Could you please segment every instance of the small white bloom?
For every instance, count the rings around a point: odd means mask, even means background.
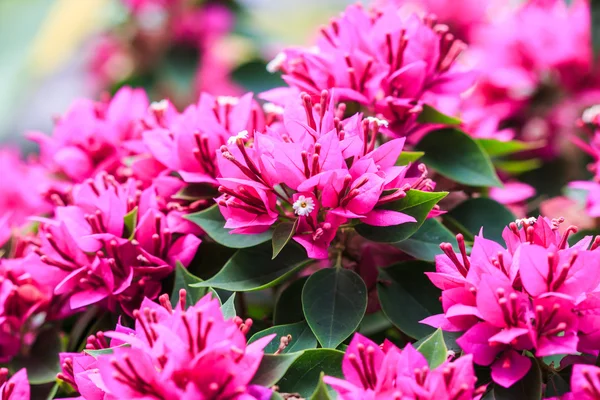
[[[150,105],[151,110],[160,112],[161,111],[165,111],[168,107],[169,102],[165,99],[162,100],[153,102]]]
[[[284,108],[273,103],[264,103],[263,108],[264,112],[268,114],[275,114],[280,115],[284,113]]]
[[[293,204],[293,208],[296,215],[303,216],[307,216],[315,209],[314,200],[310,197],[305,197],[304,195],[300,195],[297,200]]]
[[[269,62],[266,66],[266,70],[270,73],[274,73],[280,70],[280,69],[285,61],[286,61],[287,57],[284,52],[281,52],[276,55],[274,59]]]
[[[531,225],[535,223],[536,223],[537,219],[535,217],[531,217],[529,218],[524,218],[515,220],[515,224],[516,223],[518,228],[521,228],[524,224]]]
[[[377,125],[381,127],[382,126],[387,127],[389,126],[389,122],[387,120],[381,119],[374,117],[370,116],[366,118],[365,119],[370,122],[369,123],[373,122],[377,124]]]
[[[582,114],[581,118],[584,123],[593,123],[596,118],[600,115],[600,105],[594,105],[594,106],[587,108]]]
[[[237,135],[233,135],[227,140],[228,145],[232,145],[236,143],[237,139],[241,139],[244,140],[248,138],[248,131],[246,130],[242,130],[244,131],[240,131]]]
[[[233,106],[237,105],[239,101],[240,100],[236,97],[230,96],[218,96],[217,99],[218,104],[222,106],[228,105]]]

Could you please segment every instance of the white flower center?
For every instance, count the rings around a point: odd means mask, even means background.
[[[594,106],[587,108],[582,114],[581,118],[584,123],[593,123],[596,118],[600,115],[600,105],[594,105]]]
[[[284,112],[284,108],[273,103],[264,103],[263,108],[264,112],[268,114],[273,114],[282,115]]]
[[[370,116],[365,118],[370,123],[372,122],[377,124],[379,127],[383,126],[387,128],[389,126],[389,122],[387,120],[381,119],[374,117]]]
[[[227,141],[228,145],[232,145],[236,143],[238,138],[239,139],[243,140],[247,139],[248,135],[248,131],[247,130],[243,130],[236,135],[232,135]]]
[[[220,106],[231,105],[229,106],[234,106],[238,104],[239,100],[237,97],[229,96],[217,96],[217,101]]]
[[[315,209],[314,200],[310,197],[306,197],[302,195],[293,203],[293,208],[296,215],[302,216],[307,216]]]
[[[153,102],[150,104],[150,108],[154,111],[164,111],[167,109],[168,105],[168,101],[165,99],[162,100]]]
[[[278,53],[273,60],[270,61],[266,66],[266,70],[270,73],[274,73],[280,70],[284,62],[286,61],[287,57],[284,53]]]
[[[529,225],[533,225],[538,220],[534,217],[529,217],[531,218],[524,218],[515,220],[515,224],[516,223],[518,228],[520,228],[525,224]]]

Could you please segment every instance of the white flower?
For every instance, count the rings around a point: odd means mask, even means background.
[[[600,105],[594,105],[594,106],[587,108],[582,114],[581,118],[584,123],[593,123],[596,118],[600,115]]]
[[[263,108],[264,112],[268,114],[273,114],[282,115],[284,112],[284,108],[273,103],[264,103]]]
[[[293,208],[296,215],[303,216],[307,216],[315,209],[314,200],[310,197],[305,197],[304,195],[300,195],[297,200],[293,204]]]
[[[248,131],[246,130],[242,130],[244,131],[240,131],[237,135],[233,135],[227,140],[228,145],[232,145],[236,143],[238,138],[243,140],[247,139],[248,135]]]
[[[266,66],[266,70],[270,73],[274,73],[280,70],[280,69],[285,61],[286,61],[287,57],[284,53],[281,52],[276,55],[274,59],[269,62]]]
[[[163,100],[152,102],[150,105],[151,110],[156,111],[165,111],[167,108],[169,103],[168,100],[164,99]]]
[[[516,223],[518,228],[520,228],[525,224],[529,225],[533,225],[538,220],[534,217],[529,217],[531,218],[524,218],[515,220],[515,224]]]
[[[374,117],[370,116],[365,118],[369,123],[373,122],[377,124],[377,125],[381,127],[382,126],[387,127],[389,126],[389,122],[387,120],[381,119]]]
[[[220,106],[231,105],[229,106],[234,106],[238,104],[239,100],[237,97],[229,96],[217,96],[217,101]]]

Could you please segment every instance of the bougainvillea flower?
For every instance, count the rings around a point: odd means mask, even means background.
[[[0,368],[0,398],[3,400],[30,400],[30,386],[28,381],[27,372],[24,368],[20,370],[9,379],[8,378],[8,370],[5,368]]]

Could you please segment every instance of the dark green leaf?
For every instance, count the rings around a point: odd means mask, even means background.
[[[303,277],[296,280],[283,290],[277,299],[275,305],[273,320],[274,324],[281,325],[304,321],[304,314],[302,309],[301,294],[305,283],[308,277]]]
[[[271,397],[270,400],[284,400],[284,398],[277,392],[273,392]]]
[[[319,382],[322,371],[326,375],[341,378],[343,377],[341,366],[344,353],[340,351],[331,349],[310,349],[304,351],[302,355],[294,362],[285,375],[278,383],[281,392],[288,393],[298,393],[303,397],[310,397],[317,387]]]
[[[433,285],[423,272],[435,272],[435,267],[429,263],[421,261],[406,261],[380,270],[377,289],[382,309],[393,324],[406,334],[417,339],[421,338],[433,332],[434,328],[418,322],[432,315],[441,313],[442,309],[439,300],[440,290]]]
[[[291,366],[303,353],[301,351],[296,353],[292,353],[276,355],[270,354],[264,354],[259,367],[251,382],[253,384],[269,387],[274,385],[284,376]]]
[[[265,330],[259,332],[255,334],[249,339],[248,343],[251,343],[261,338],[269,335],[275,333],[276,335],[270,343],[264,349],[265,353],[272,354],[278,350],[281,337],[291,335],[291,339],[288,346],[282,351],[282,354],[289,353],[315,348],[317,344],[317,340],[306,322],[299,322],[294,324],[274,326]]]
[[[413,223],[408,223],[392,226],[373,226],[365,224],[356,225],[356,229],[359,234],[368,239],[379,242],[394,243],[407,239],[417,231],[425,221],[428,214],[436,204],[448,194],[448,192],[426,192],[415,190],[409,190],[404,198],[385,205],[383,208],[404,213],[415,218],[417,222]]]
[[[279,74],[272,74],[267,71],[265,61],[261,60],[253,60],[240,66],[231,73],[231,76],[234,81],[239,84],[247,91],[251,91],[257,93],[263,92],[273,88],[284,86],[285,82],[281,78]]]
[[[429,132],[417,145],[415,149],[426,152],[422,159],[424,163],[442,175],[459,183],[470,186],[481,186],[485,187],[494,186],[501,187],[502,185],[495,172],[490,158],[480,145],[462,131],[452,128],[445,128]]]
[[[397,161],[395,165],[400,166],[404,165],[408,165],[409,163],[414,162],[420,159],[424,154],[424,152],[412,151],[402,151],[402,152]]]
[[[550,373],[547,381],[545,393],[544,398],[559,397],[571,391],[570,384],[568,380],[568,375],[565,379],[560,373]]]
[[[310,400],[331,400],[332,398],[329,394],[329,390],[327,386],[323,381],[324,373],[321,373],[320,377],[319,382],[314,392],[310,398]]]
[[[421,343],[417,348],[420,353],[424,355],[428,362],[430,370],[436,368],[447,360],[448,354],[448,350],[445,343],[443,333],[441,329],[438,329]]]
[[[595,62],[599,61],[598,60],[598,56],[600,53],[600,1],[596,0],[591,0],[591,28],[592,44]]]
[[[30,351],[28,356],[19,356],[13,359],[12,364],[15,370],[26,368],[28,377],[30,384],[35,385],[43,384],[55,381],[57,373],[61,371],[59,360],[59,353],[64,351],[62,342],[59,331],[54,329],[49,329],[40,332]]]
[[[543,163],[541,159],[537,159],[517,160],[494,160],[493,163],[497,169],[511,175],[516,175],[534,170],[541,167]]]
[[[514,140],[510,141],[502,141],[495,139],[480,138],[482,139],[475,139],[490,157],[495,157],[513,154],[527,150],[537,149],[545,144],[542,142],[523,142]]]
[[[221,310],[225,319],[229,319],[234,318],[237,314],[236,315],[235,302],[235,298],[236,294],[234,293],[221,305]]]
[[[285,221],[278,224],[275,228],[273,232],[272,240],[273,254],[272,258],[275,259],[281,251],[290,240],[296,231],[298,223],[298,218],[294,221]]]
[[[211,199],[217,197],[218,193],[213,185],[195,183],[191,183],[186,186],[174,195],[172,197],[175,199],[190,201],[195,201],[199,199]]]
[[[536,361],[537,360],[532,360],[532,367],[524,378],[515,383],[514,385],[508,388],[505,388],[495,384],[494,391],[494,396],[495,400],[538,400],[542,398],[542,376],[541,371]]]
[[[207,209],[193,214],[186,215],[185,218],[200,226],[207,234],[211,238],[218,243],[231,248],[245,248],[252,247],[270,240],[272,236],[272,229],[259,234],[246,235],[238,234],[231,234],[229,229],[224,228],[225,221],[217,205],[215,204]]]
[[[457,243],[455,237],[448,229],[435,219],[431,218],[426,220],[416,233],[409,238],[403,241],[394,244],[394,246],[417,259],[427,261],[434,261],[435,256],[442,253],[439,246],[443,242]]]
[[[234,255],[225,265],[222,270],[210,279],[196,284],[194,286],[217,288],[232,291],[249,291],[258,290],[270,287],[281,282],[311,262],[313,260],[307,259],[305,250],[298,245],[286,246],[282,251],[280,257],[274,260],[271,258],[272,250],[270,245],[265,244],[252,248],[238,250]]]
[[[393,326],[389,320],[381,310],[373,313],[366,314],[360,324],[359,331],[362,335],[369,336],[383,331]]]
[[[202,281],[201,279],[193,275],[179,262],[177,262],[174,281],[174,285],[170,301],[174,308],[179,301],[179,293],[181,289],[186,289],[186,308],[195,304],[210,291],[205,287],[197,287],[189,286]]]
[[[509,223],[515,221],[516,216],[505,207],[499,203],[489,198],[473,198],[467,200],[459,205],[443,216],[443,218],[449,220],[451,224],[454,220],[468,230],[473,236],[478,235],[481,228],[483,227],[483,233],[485,238],[498,242],[502,242],[502,231]]]
[[[360,323],[365,313],[367,304],[367,288],[361,277],[353,271],[340,268],[330,268],[318,271],[309,277],[302,292],[302,301],[304,313],[308,324],[322,346],[328,348],[335,348],[355,331]]]
[[[429,123],[449,125],[461,125],[461,120],[454,117],[449,116],[443,113],[428,105],[424,105],[423,110],[419,115],[416,122],[423,123]]]
[[[124,216],[124,224],[125,230],[124,235],[130,240],[134,238],[135,231],[137,224],[138,207],[136,207]]]

